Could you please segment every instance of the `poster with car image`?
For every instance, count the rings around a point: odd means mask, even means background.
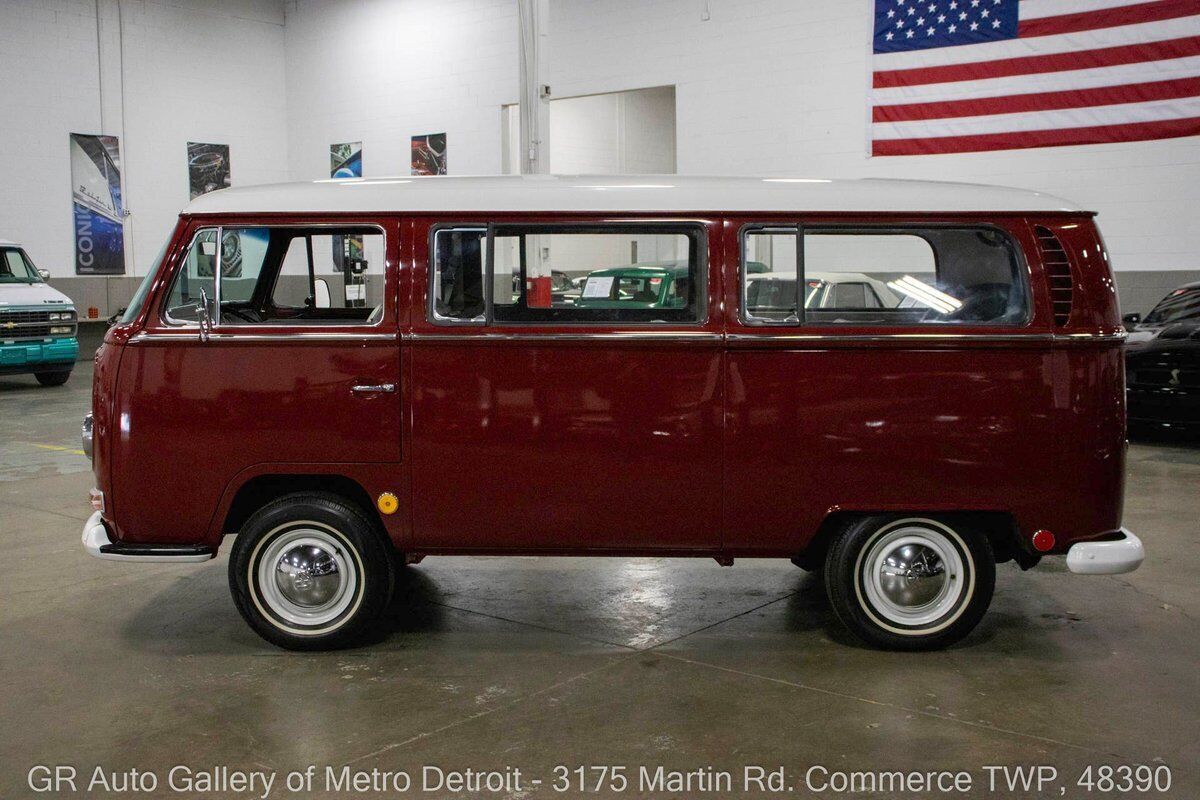
[[[230,149],[228,144],[219,144],[187,142],[187,149],[189,186],[189,198],[193,199],[203,194],[230,186]]]
[[[119,143],[117,137],[71,133],[69,141],[71,161],[73,221],[75,240],[75,272],[79,275],[124,275],[123,206],[121,188]]]
[[[411,140],[411,175],[447,175],[447,136],[445,132],[413,136]]]
[[[362,177],[362,142],[357,142],[334,144],[330,145],[330,178],[353,178]]]

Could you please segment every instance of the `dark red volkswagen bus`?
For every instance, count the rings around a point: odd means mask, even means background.
[[[439,554],[637,555],[788,558],[805,569],[822,570],[837,617],[866,642],[888,648],[927,649],[957,641],[975,626],[991,601],[996,563],[1062,555],[1073,573],[1117,573],[1135,569],[1144,557],[1141,541],[1122,526],[1125,425],[1121,328],[1110,264],[1091,215],[1060,199],[1018,190],[943,183],[682,177],[537,177],[356,179],[234,189],[205,194],[185,209],[160,261],[97,353],[92,409],[84,434],[97,485],[82,540],[93,556],[130,561],[203,561],[234,533],[228,568],[234,600],[251,627],[276,645],[304,650],[340,646],[364,632],[388,601],[396,566]]]

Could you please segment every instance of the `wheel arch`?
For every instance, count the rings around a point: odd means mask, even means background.
[[[348,476],[336,473],[265,473],[249,477],[240,483],[230,497],[230,489],[226,493],[228,499],[223,512],[218,513],[220,535],[238,532],[255,511],[276,499],[291,494],[306,492],[333,494],[337,495],[361,511],[388,544],[393,544],[368,493],[359,482]]]
[[[1016,519],[1011,512],[994,510],[970,510],[888,509],[865,510],[836,508],[830,511],[802,551],[793,557],[794,562],[808,570],[818,569],[823,563],[835,535],[851,521],[866,517],[883,515],[899,517],[907,516],[926,517],[945,522],[953,527],[962,527],[983,532],[988,538],[998,564],[1014,559],[1026,570],[1039,561],[1023,547]]]

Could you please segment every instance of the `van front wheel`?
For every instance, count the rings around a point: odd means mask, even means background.
[[[826,588],[836,617],[853,633],[875,647],[899,650],[928,650],[942,648],[961,639],[974,628],[988,608],[994,590],[995,572],[994,556],[987,535],[943,520],[910,516],[870,516],[851,521],[835,539],[826,556]]]
[[[327,650],[346,646],[360,640],[387,605],[395,576],[387,546],[372,524],[359,509],[333,494],[303,493],[286,496],[264,506],[248,520],[234,541],[229,564],[229,582],[236,606],[249,625],[267,641],[284,648],[296,650]]]

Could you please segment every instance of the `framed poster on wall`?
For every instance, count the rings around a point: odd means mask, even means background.
[[[70,138],[73,220],[75,239],[75,272],[79,275],[124,275],[123,206],[121,187],[119,143],[117,137],[71,133]]]
[[[362,177],[362,142],[357,142],[334,144],[330,145],[330,178],[349,178]]]
[[[189,198],[193,199],[203,194],[230,186],[230,149],[228,144],[218,144],[187,142],[187,149],[189,186]]]
[[[413,136],[411,140],[411,175],[447,175],[447,136],[445,132],[439,133]]]

